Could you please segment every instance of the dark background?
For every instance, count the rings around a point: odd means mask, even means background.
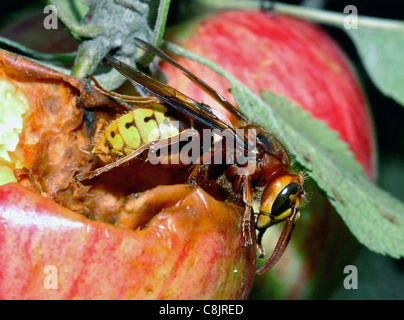
[[[378,183],[380,187],[388,191],[404,202],[404,108],[391,99],[383,95],[373,84],[366,73],[360,59],[352,42],[342,30],[331,27],[323,26],[326,31],[339,42],[354,64],[360,76],[372,110],[377,136],[379,165],[378,166]],[[359,288],[355,290],[345,290],[342,283],[333,296],[332,299],[404,299],[404,259],[396,260],[373,253],[363,247],[355,263],[358,270],[358,282]],[[49,50],[54,50],[56,45],[59,52],[74,51],[78,43],[74,41],[64,41],[69,35],[61,29],[55,32],[53,48],[48,47],[49,39],[40,39],[29,34],[33,22],[20,26],[19,21],[23,18],[31,17],[33,21],[43,15],[43,8],[47,4],[43,1],[32,0],[18,1],[7,1],[2,1],[2,9],[0,15],[0,35],[9,37],[39,51],[45,52]],[[373,0],[351,1],[331,0],[327,1],[305,0],[304,5],[316,5],[324,9],[339,12],[343,12],[345,5],[356,5],[359,14],[383,18],[404,19],[404,1],[395,0],[385,1]],[[181,4],[189,4],[192,0],[172,1],[168,23],[173,24],[182,19],[181,12]],[[285,3],[302,4],[302,1],[281,1]]]

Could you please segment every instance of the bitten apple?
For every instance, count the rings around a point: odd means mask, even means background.
[[[75,173],[88,171],[101,163],[89,152],[93,139],[102,132],[106,122],[122,113],[122,105],[79,80],[45,67],[25,58],[0,50],[0,112],[11,120],[1,122],[0,202],[0,299],[244,299],[248,296],[253,283],[256,257],[254,247],[244,248],[242,235],[240,231],[243,208],[216,200],[198,187],[175,183],[176,171],[138,161],[79,186],[74,180]]]

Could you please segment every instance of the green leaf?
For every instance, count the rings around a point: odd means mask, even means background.
[[[237,102],[251,119],[273,133],[281,139],[292,154],[296,155],[296,160],[310,171],[310,175],[318,185],[326,194],[351,231],[361,243],[377,253],[386,254],[396,258],[404,256],[404,205],[399,201],[369,181],[345,143],[338,139],[337,133],[327,128],[323,122],[313,119],[309,113],[305,112],[285,98],[273,94],[268,91],[263,92],[264,102],[254,97],[248,89],[237,87],[232,89]]]
[[[404,89],[403,91],[404,82],[404,23],[397,23],[396,27],[389,27],[381,25],[373,26],[363,26],[359,25],[357,29],[353,29],[345,30],[353,41],[356,47],[364,65],[370,77],[377,87],[387,96],[391,97],[404,107]]]
[[[398,200],[379,188],[367,179],[359,165],[345,143],[338,139],[337,133],[327,128],[324,123],[315,119],[288,100],[267,91],[263,93],[265,101],[260,98],[231,75],[209,60],[173,44],[165,42],[166,49],[174,53],[206,65],[228,80],[232,87],[232,92],[237,104],[245,115],[253,122],[261,126],[276,136],[303,167],[307,168],[312,178],[325,193],[352,232],[361,243],[377,253],[389,255],[396,258],[404,257],[404,205]]]

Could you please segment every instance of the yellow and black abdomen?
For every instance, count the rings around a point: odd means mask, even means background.
[[[167,108],[161,104],[156,104],[151,108],[138,108],[118,118],[109,124],[98,141],[92,152],[96,154],[101,154],[109,156],[115,156],[122,157],[130,154],[142,146],[157,140],[174,136],[179,134],[180,129],[177,120],[167,115]]]

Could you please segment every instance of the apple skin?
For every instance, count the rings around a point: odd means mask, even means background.
[[[317,26],[308,22],[287,16],[256,11],[237,10],[222,12],[172,28],[167,38],[213,61],[232,74],[243,83],[258,94],[263,88],[285,97],[309,112],[316,118],[323,121],[331,128],[340,133],[340,138],[347,143],[369,178],[374,180],[376,154],[374,130],[366,99],[349,61],[336,42]],[[310,202],[301,212],[301,217],[287,250],[274,268],[256,279],[251,298],[260,299],[298,299],[327,298],[336,286],[341,284],[344,266],[352,263],[359,247],[358,243],[327,200],[311,181],[307,180]],[[181,72],[165,62],[161,66],[168,79],[168,84],[198,101],[202,101],[211,106],[219,117],[237,126],[236,120],[194,84],[182,76]],[[206,67],[178,56],[177,61],[211,86],[234,104],[229,82]],[[279,228],[273,227],[265,233],[263,242],[268,256],[272,253],[280,232]]]
[[[241,208],[214,200],[199,188],[182,185],[157,187],[128,200],[127,206],[135,216],[138,210],[150,219],[143,227],[134,231],[87,219],[81,215],[56,204],[16,183],[10,183],[0,187],[0,257],[0,299],[244,299],[248,297],[254,277],[255,253],[253,248],[242,248],[242,236],[234,238],[239,232],[242,212]],[[149,202],[148,208],[136,206],[136,203],[156,199],[157,194],[160,200]],[[54,286],[57,280],[57,288],[52,287],[51,278]],[[45,266],[52,266],[48,271]]]

